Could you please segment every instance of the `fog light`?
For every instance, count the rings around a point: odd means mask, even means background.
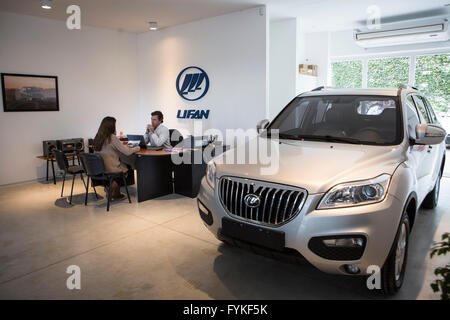
[[[197,201],[199,210],[203,211],[206,215],[209,211],[204,205],[201,201],[200,201],[199,200]]]
[[[327,247],[362,247],[364,244],[364,240],[361,238],[341,238],[337,239],[324,239],[323,242]]]
[[[198,208],[200,216],[204,222],[208,225],[212,225],[213,223],[213,218],[211,213],[201,201],[197,199]]]
[[[355,266],[357,265],[349,264],[348,264],[344,265],[344,267],[345,272],[346,272],[350,274],[358,274],[360,271],[359,267]]]

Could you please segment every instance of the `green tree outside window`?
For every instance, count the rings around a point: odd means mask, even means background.
[[[368,62],[368,70],[367,87],[370,88],[397,87],[401,84],[408,84],[409,74],[409,64],[410,60],[409,57],[394,57],[390,58],[384,58],[370,59]]]
[[[343,88],[362,88],[362,60],[350,60],[348,61],[340,61],[332,63],[332,82],[334,87]]]
[[[450,95],[450,54],[438,54],[436,55],[425,55],[416,57],[415,84],[418,89],[426,96],[434,108],[439,113],[449,111]]]

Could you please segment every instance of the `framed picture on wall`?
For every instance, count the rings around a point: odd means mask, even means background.
[[[57,76],[34,75],[22,74],[1,73],[1,79],[3,102],[3,107],[5,112],[41,111],[59,111],[58,86]]]

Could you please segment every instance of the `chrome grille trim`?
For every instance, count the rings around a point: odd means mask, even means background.
[[[251,179],[228,176],[223,176],[219,179],[218,186],[218,190],[220,202],[225,210],[230,216],[246,221],[262,225],[274,227],[281,226],[296,217],[300,212],[307,197],[307,191],[301,188],[292,186]],[[244,201],[244,197],[250,193],[260,196],[260,205],[256,208],[249,208]]]

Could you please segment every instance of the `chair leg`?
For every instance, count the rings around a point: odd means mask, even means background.
[[[54,165],[54,160],[51,160],[52,171],[53,177],[53,182],[56,186],[56,179]]]
[[[85,207],[87,204],[88,195],[89,183],[89,176],[87,176],[87,183],[86,187],[85,202]]]
[[[92,181],[91,183],[92,187],[93,187],[96,198],[96,199],[100,199],[99,198],[94,185]]]
[[[127,185],[126,181],[125,176],[122,176],[123,180],[127,195],[129,203],[131,203],[131,201]]]
[[[87,188],[87,186],[84,180],[83,175],[84,174],[80,173],[80,176],[85,188]]]
[[[77,175],[73,174],[72,185],[70,199],[69,203],[72,204],[72,200],[73,190],[75,178],[75,176]]]
[[[63,193],[64,189],[65,178],[66,174],[64,172],[63,176],[63,180],[61,193],[61,197],[63,197]]]
[[[107,211],[109,211],[111,197],[111,193],[112,179],[109,180],[109,185],[107,189]]]

